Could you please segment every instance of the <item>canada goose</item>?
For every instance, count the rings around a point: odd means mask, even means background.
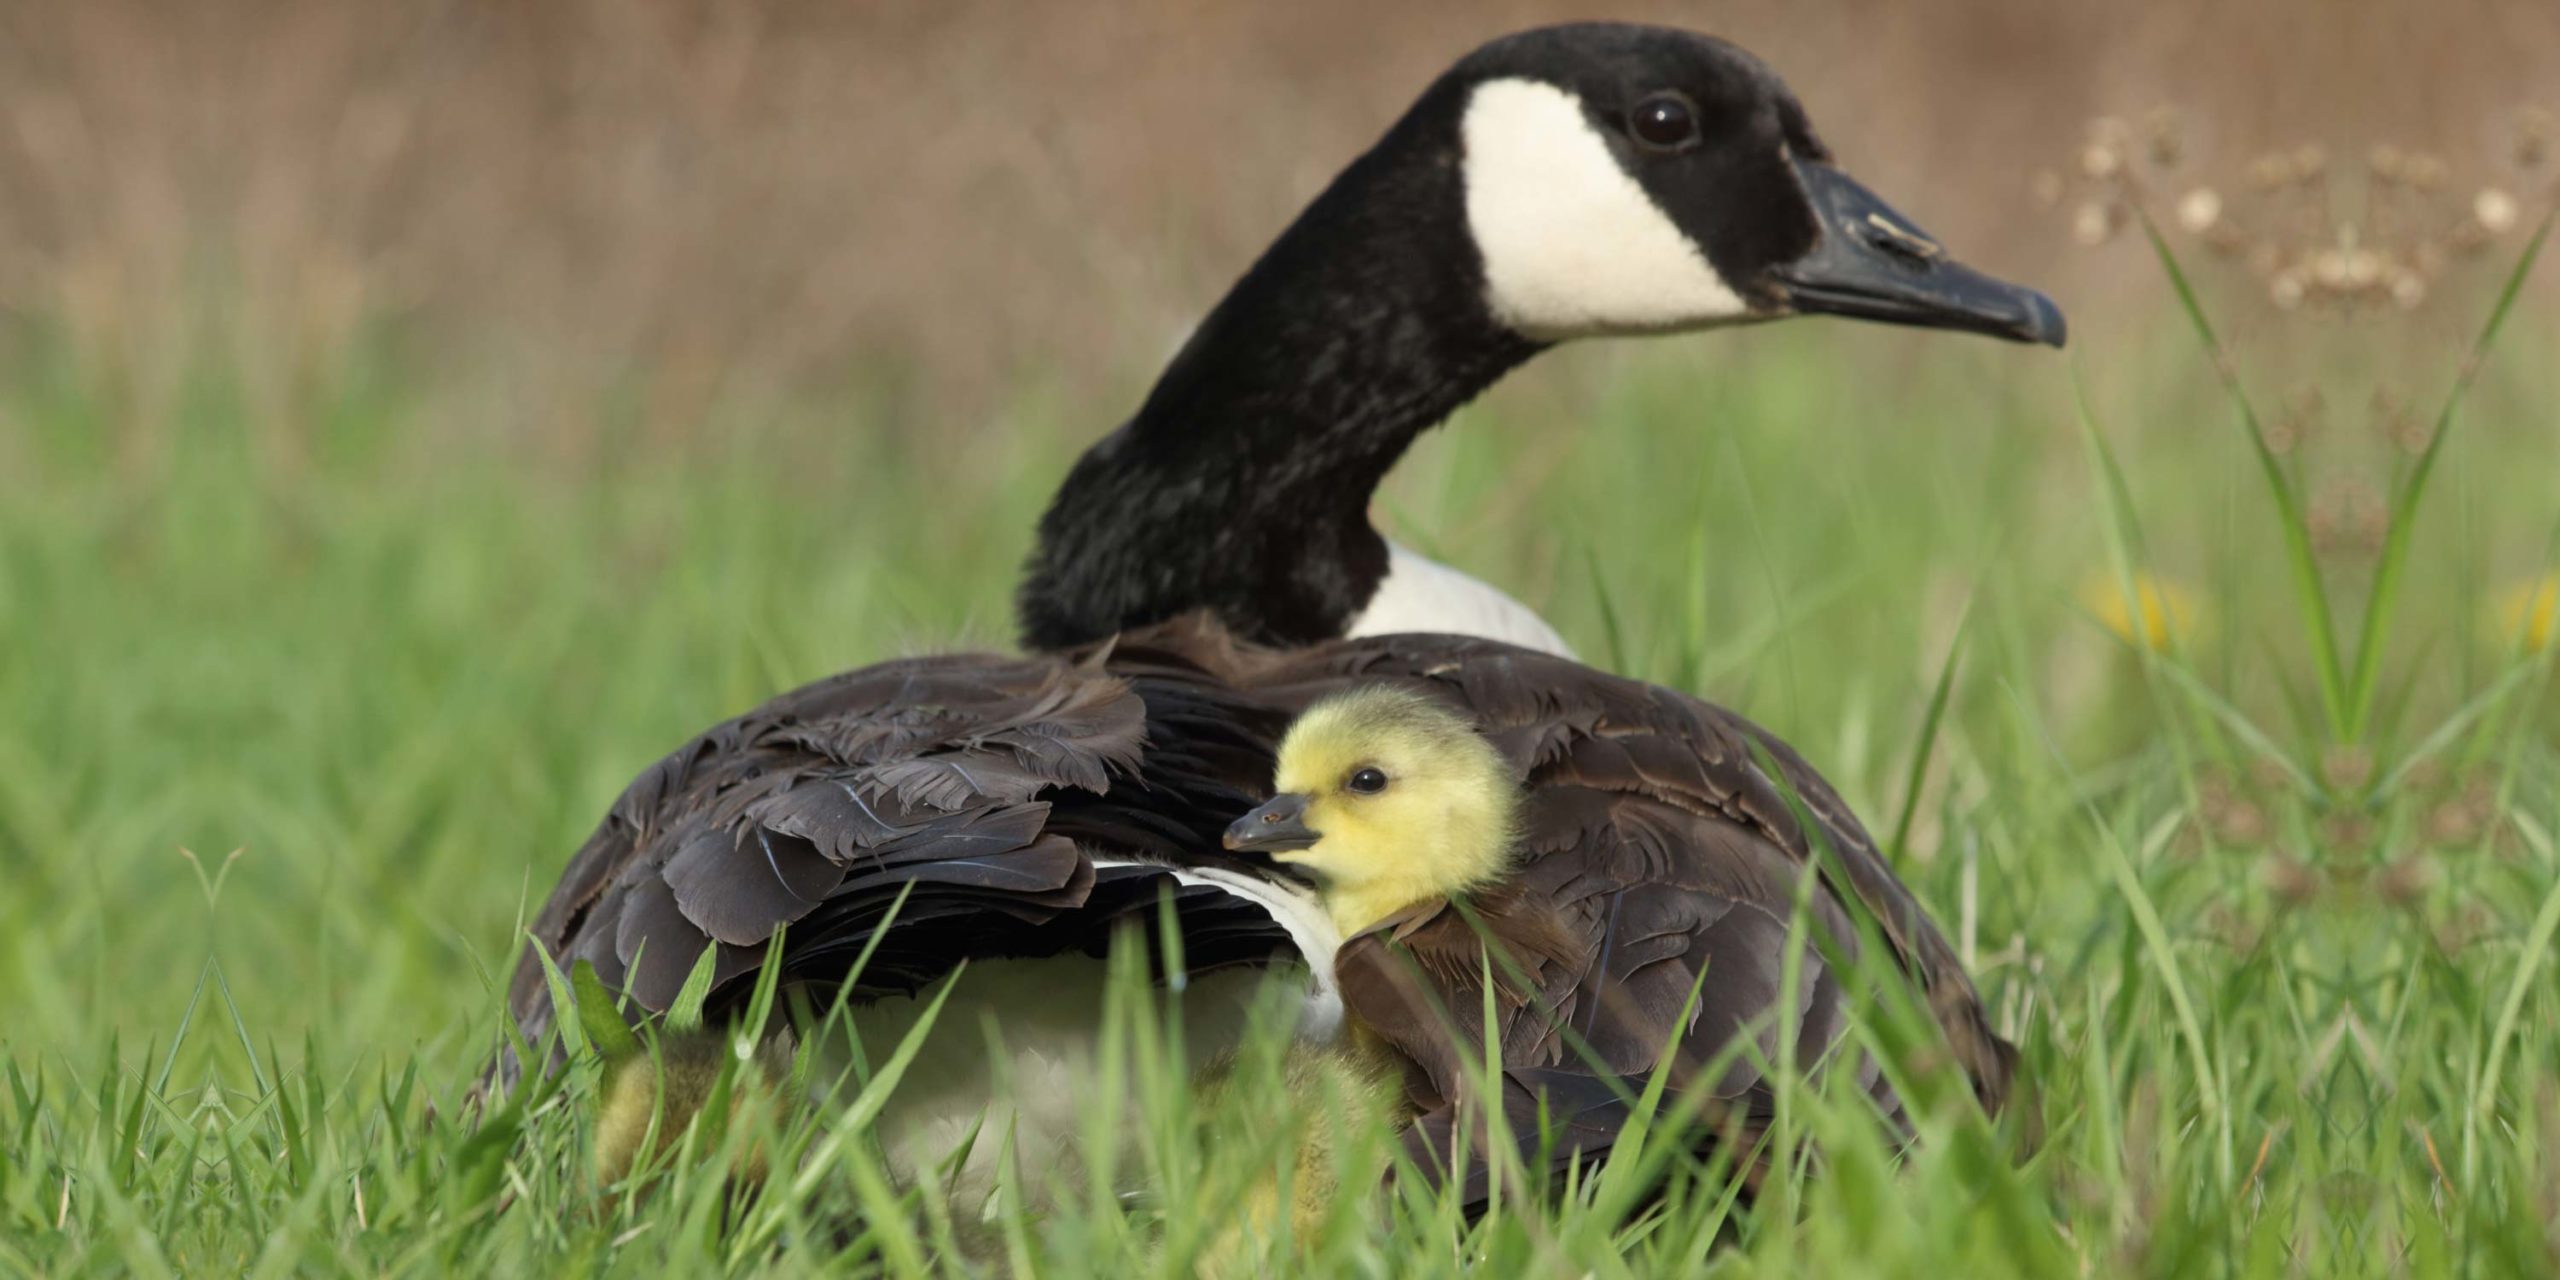
[[[1191,335],[1132,418],[1079,459],[1044,516],[1018,604],[1025,645],[1053,652],[1207,606],[1245,640],[1284,644],[1417,630],[1475,634],[1565,653],[1556,631],[1508,595],[1383,540],[1367,517],[1373,490],[1417,436],[1542,349],[1576,337],[1684,331],[1806,313],[1830,313],[2061,344],[2062,313],[2041,294],[1973,272],[1833,164],[1792,93],[1755,58],[1728,43],[1678,30],[1580,23],[1495,39],[1457,63],[1288,227]]]
[[[1632,1071],[1673,1038],[1709,1054],[1773,1008],[1794,882],[1816,861],[1785,796],[1800,796],[1828,849],[1815,923],[1841,935],[1846,902],[1863,902],[1932,1002],[1986,1104],[2005,1094],[2010,1060],[1954,955],[1829,787],[1788,748],[1727,711],[1564,661],[1552,629],[1493,589],[1385,546],[1364,514],[1371,490],[1416,434],[1542,347],[1577,335],[1684,330],[1816,310],[2059,343],[2063,320],[2042,295],[1968,271],[1834,167],[1783,84],[1738,48],[1680,31],[1593,23],[1498,39],[1459,63],[1312,204],[1201,325],[1132,420],[1085,454],[1044,518],[1019,605],[1029,656],[953,655],[885,663],[793,690],[687,744],[638,778],[571,862],[530,933],[562,966],[584,958],[644,1012],[665,1010],[701,952],[717,946],[713,1015],[729,1008],[783,925],[785,979],[824,991],[876,943],[850,998],[893,1022],[905,997],[968,958],[995,986],[984,1011],[1033,1023],[1072,986],[1032,962],[1007,985],[1000,961],[1099,956],[1121,925],[1173,892],[1190,973],[1213,976],[1317,954],[1333,923],[1292,874],[1265,857],[1221,851],[1222,828],[1265,796],[1279,731],[1312,698],[1361,682],[1425,686],[1486,729],[1526,786],[1515,900],[1559,921],[1556,947],[1533,958],[1539,999],[1504,1006],[1505,1065],[1524,1098],[1564,1085],[1565,1032],[1528,1011],[1570,1010],[1572,1033]],[[1811,1062],[1845,1027],[1839,983],[1812,959],[1802,1002],[1759,1038],[1795,1037]],[[529,1042],[541,1044],[552,1017],[539,962],[528,955],[511,986],[511,1007]],[[1421,1134],[1455,1125],[1456,1081],[1427,1073],[1414,1086]],[[1305,1025],[1338,1017],[1345,994],[1320,966]],[[1464,949],[1453,917],[1414,921],[1407,940]],[[1364,633],[1431,624],[1522,641],[1528,648],[1455,636]],[[1716,1087],[1747,1102],[1759,1079],[1738,1065]],[[1693,981],[1712,964],[1702,1010],[1675,1026]],[[1606,1106],[1595,1101],[1585,1150],[1605,1147]],[[1049,1104],[1073,1110],[1071,1082]]]
[[[846,997],[872,1018],[864,1037],[898,1035],[915,993],[962,963],[1001,974],[979,1010],[1015,1034],[1092,998],[1105,952],[1125,924],[1152,922],[1160,892],[1172,895],[1194,1001],[1233,1001],[1212,982],[1333,952],[1342,933],[1331,910],[1269,855],[1220,848],[1230,818],[1266,800],[1281,730],[1307,703],[1357,685],[1403,684],[1471,717],[1523,787],[1515,873],[1473,908],[1501,936],[1541,940],[1511,951],[1496,998],[1508,1102],[1529,1115],[1562,1090],[1573,1106],[1575,1150],[1597,1156],[1623,1114],[1606,1081],[1642,1075],[1668,1045],[1701,1062],[1747,1033],[1768,1060],[1822,1061],[1848,1026],[1845,988],[1822,956],[1805,949],[1798,1002],[1777,1009],[1797,885],[1818,875],[1807,919],[1855,955],[1852,909],[1869,912],[1942,1023],[1950,1052],[1988,1108],[2004,1099],[2015,1052],[1997,1036],[1958,959],[1835,793],[1791,749],[1736,715],[1683,695],[1501,642],[1433,635],[1374,637],[1283,651],[1243,645],[1207,617],[1188,617],[1070,657],[937,656],[886,663],[795,690],[690,742],[635,781],[571,865],[532,932],[563,966],[586,959],[641,1012],[667,1009],[701,953],[716,945],[712,1017],[734,1012],[775,931],[787,925],[783,982],[828,1002],[866,946],[872,951]],[[1353,990],[1344,975],[1392,973],[1387,966],[1315,965],[1302,1026],[1329,1037],[1349,1007],[1422,1068],[1407,1082],[1417,1155],[1445,1150],[1470,1097],[1434,1006],[1481,1045],[1478,934],[1455,910],[1427,909],[1397,923],[1398,947],[1436,958],[1450,985],[1430,993],[1383,980]],[[899,1171],[930,1167],[935,1140],[973,1129],[991,1088],[973,1013],[919,1098],[895,1097],[880,1123]],[[1058,1158],[1086,1095],[1071,1071],[1001,1120],[1024,1130],[1017,1147]],[[1748,1059],[1710,1085],[1736,1116],[1758,1115],[1767,1086]],[[541,1043],[551,1017],[539,966],[514,984],[512,1007],[530,1042]],[[1002,1175],[977,1144],[962,1189],[984,1194]],[[1871,1063],[1858,1067],[1889,1115],[1900,1104]],[[1704,971],[1697,1009],[1680,1017]]]

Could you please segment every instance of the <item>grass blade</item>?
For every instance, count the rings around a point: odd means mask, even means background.
[[[1907,841],[1933,754],[1971,620],[1973,604],[1969,596],[1953,634],[1924,715],[1916,749],[1906,779],[1899,813],[1885,851],[1890,861],[1898,865],[1905,860]]]
[[[2138,223],[2170,283],[2181,309],[2205,350],[2210,364],[2241,422],[2274,505],[2284,537],[2286,556],[2304,629],[2312,644],[2322,704],[2331,733],[2342,739],[2349,733],[2350,713],[2346,676],[2333,614],[2301,499],[2270,445],[2231,356],[2214,329],[2184,269],[2149,214],[2137,201],[2133,206]]]
[[[2351,739],[2361,735],[2371,711],[2388,621],[2393,611],[2411,543],[2416,513],[2457,413],[2510,315],[2560,211],[2555,209],[2539,222],[2506,278],[2484,324],[2467,351],[2414,467],[2398,488],[2391,505],[2385,541],[2364,608],[2345,730]]]

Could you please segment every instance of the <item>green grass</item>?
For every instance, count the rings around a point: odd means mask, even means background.
[[[1309,1274],[2166,1275],[2536,1275],[2560,1262],[2560,782],[2548,653],[2526,653],[2492,621],[2498,590],[2552,564],[2553,374],[2523,357],[2553,322],[2528,303],[2426,461],[2264,453],[2174,315],[2146,342],[2056,356],[1825,324],[1574,352],[1470,409],[1401,468],[1383,505],[1400,537],[1531,598],[1596,662],[1703,692],[1788,736],[1858,805],[1969,961],[2024,1062],[2043,1142],[2030,1156],[1970,1116],[1887,983],[1864,1035],[1924,1099],[1918,1148],[1897,1155],[1847,1101],[1792,1091],[1787,1140],[1822,1152],[1749,1211],[1657,1131],[1572,1196],[1514,1196],[1476,1225],[1424,1194],[1348,1202],[1300,1258]],[[898,653],[1005,641],[1009,582],[1048,484],[1135,394],[1028,393],[1000,418],[926,436],[888,393],[718,419],[682,445],[633,436],[573,461],[448,420],[470,410],[391,358],[336,376],[282,424],[217,372],[190,369],[166,421],[137,423],[116,379],[54,350],[40,331],[18,333],[0,431],[0,1274],[648,1274],[956,1269],[967,1252],[1041,1275],[1182,1273],[1212,1223],[1281,1155],[1277,1071],[1264,1059],[1223,1099],[1195,1099],[1151,1066],[1161,1028],[1133,1009],[1123,1023],[1155,1196],[976,1227],[886,1183],[860,1137],[791,1116],[722,1140],[777,1154],[779,1192],[729,1204],[718,1150],[697,1149],[646,1198],[606,1197],[584,1173],[592,1066],[477,1126],[460,1098],[495,1037],[514,930],[623,782],[689,733],[793,683]],[[2387,568],[2312,548],[2300,509],[2311,468],[2396,466]],[[2092,618],[2144,578],[2178,584],[2194,618],[2172,645],[2131,646]],[[2449,385],[2460,354],[2390,371],[2416,387]],[[2323,371],[2333,403],[2369,394],[2368,370]]]

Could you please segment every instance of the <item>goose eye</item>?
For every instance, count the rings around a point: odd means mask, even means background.
[[[1348,790],[1356,794],[1370,795],[1382,792],[1388,785],[1387,774],[1374,767],[1363,767],[1354,771],[1348,778],[1345,785]]]
[[[1696,111],[1684,96],[1667,92],[1653,95],[1640,101],[1630,113],[1629,126],[1634,137],[1646,146],[1661,150],[1677,149],[1696,142],[1700,136]]]

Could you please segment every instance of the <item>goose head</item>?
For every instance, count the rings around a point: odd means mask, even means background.
[[[1131,419],[1078,460],[1045,515],[1018,601],[1025,643],[1055,651],[1204,608],[1238,634],[1263,643],[1301,644],[1385,630],[1455,631],[1563,650],[1552,628],[1501,592],[1389,546],[1367,520],[1374,489],[1420,433],[1550,345],[1591,336],[1686,332],[1819,312],[2060,345],[2064,319],[2044,294],[1972,270],[1835,164],[1788,87],[1749,53],[1711,37],[1658,27],[1580,23],[1497,39],[1457,62],[1288,226],[1189,336]]]
[[[2060,345],[2066,333],[2061,311],[2043,294],[1966,268],[1920,227],[1836,166],[1792,91],[1758,59],[1725,41],[1679,30],[1614,24],[1579,24],[1532,31],[1494,42],[1457,65],[1440,91],[1455,104],[1455,150],[1463,179],[1463,220],[1480,258],[1485,304],[1495,320],[1532,341],[1687,330],[1794,315],[1825,313]]]
[[[1295,720],[1277,752],[1274,798],[1233,822],[1223,837],[1228,850],[1261,853],[1312,875],[1336,927],[1347,937],[1420,902],[1457,896],[1499,878],[1510,865],[1521,791],[1509,763],[1468,721],[1424,696],[1391,685],[1361,687],[1317,703]]]

